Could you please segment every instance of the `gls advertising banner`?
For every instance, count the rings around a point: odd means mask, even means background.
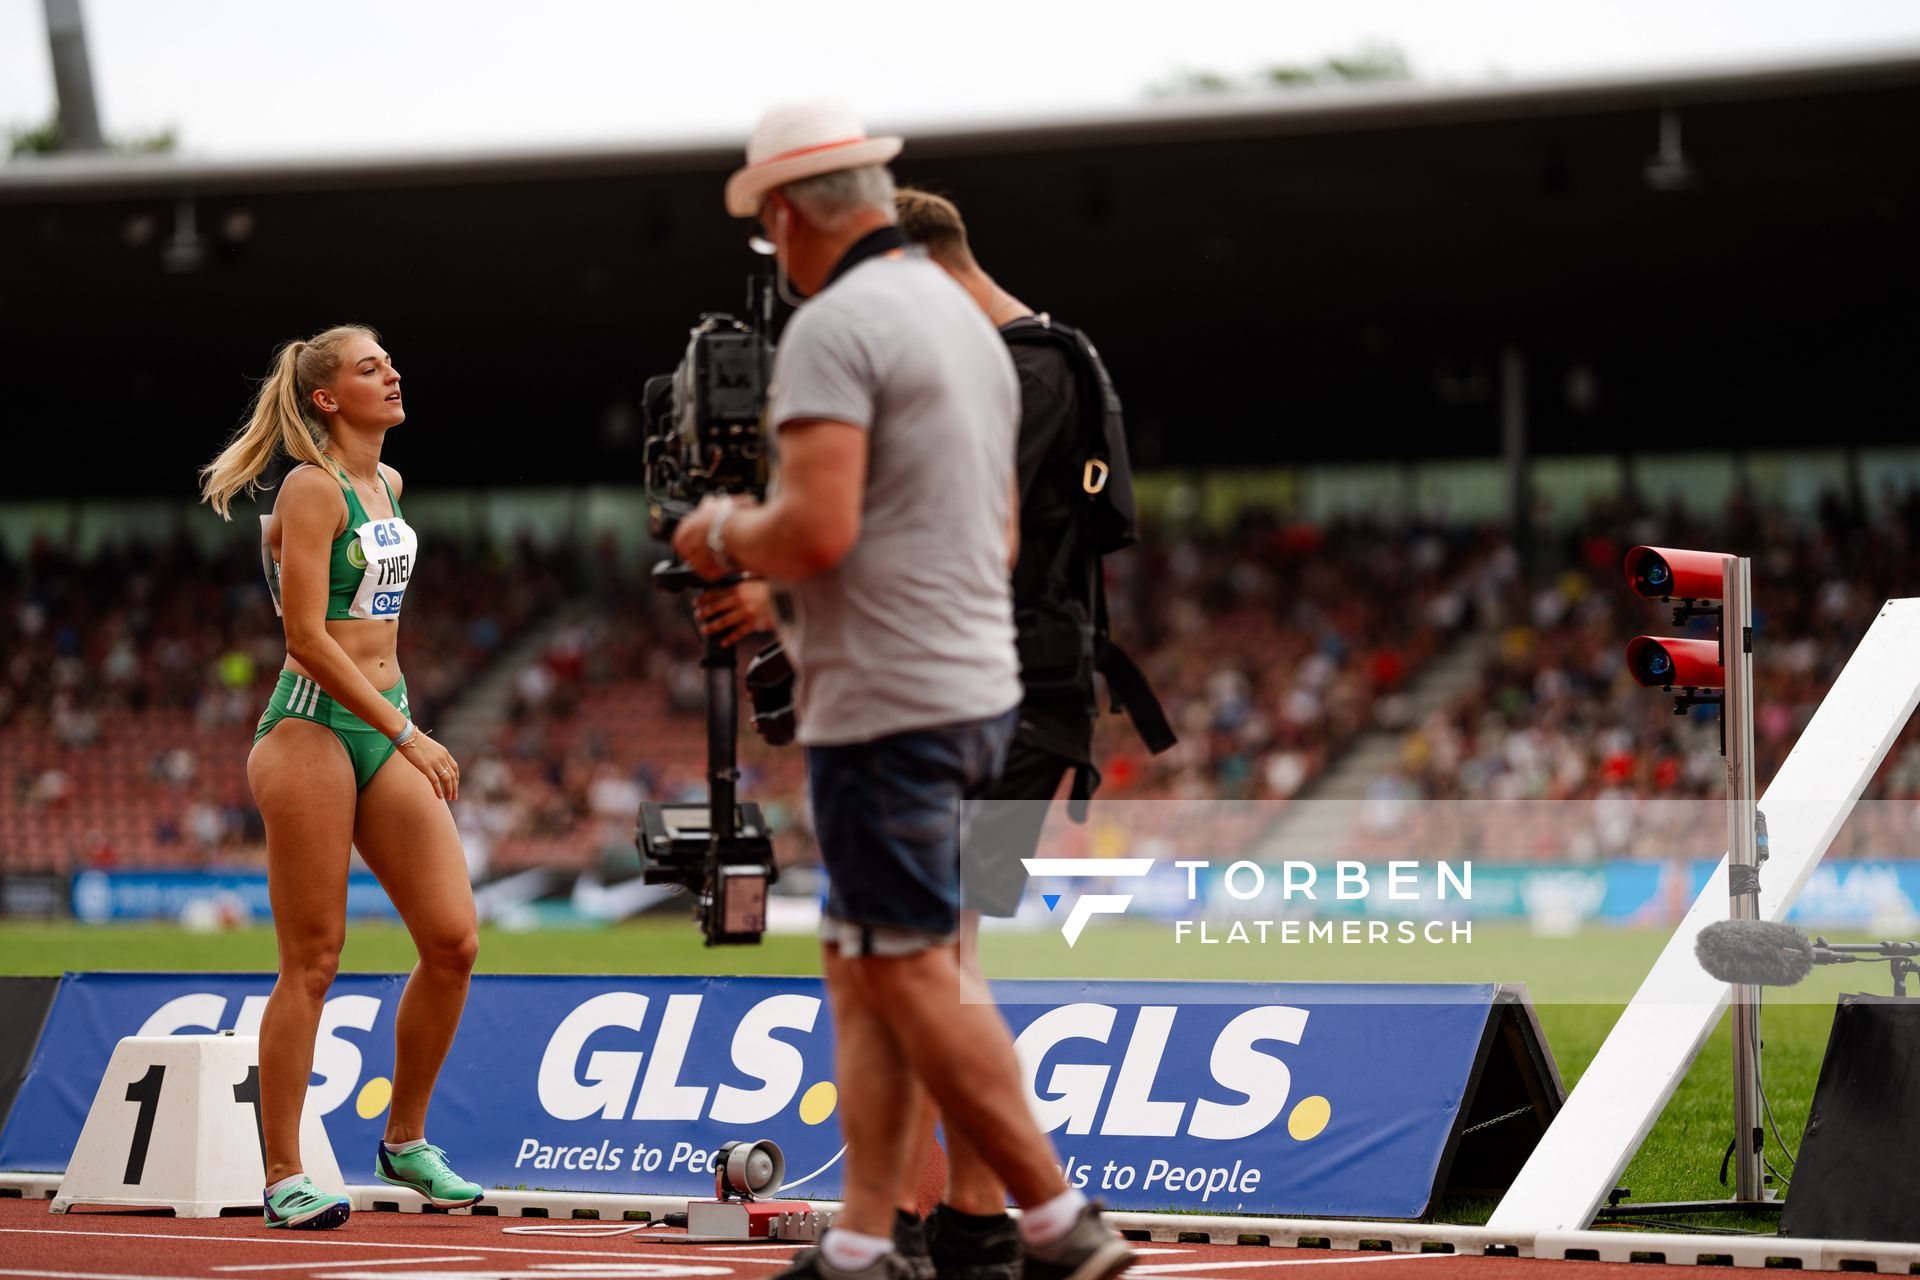
[[[228,905],[253,918],[265,919],[271,911],[265,870],[240,870],[132,869],[128,870],[85,870],[73,877],[69,902],[74,918],[91,923],[123,919],[176,919],[196,904]],[[397,914],[385,892],[371,872],[354,872],[348,876],[346,914],[351,918],[397,918]]]
[[[1004,982],[994,988],[1015,1033],[1032,1104],[1074,1183],[1117,1207],[1412,1218],[1425,1210],[1496,995],[1492,986]],[[710,1153],[726,1140],[771,1138],[783,1148],[794,1194],[835,1199],[841,1190],[839,1108],[847,1104],[832,1079],[832,1032],[820,982],[810,978],[479,977],[433,1103],[431,1134],[465,1174],[489,1186],[711,1195]],[[0,1170],[63,1170],[114,1044],[128,1034],[256,1032],[271,976],[116,974],[67,977],[0,1143]],[[391,1090],[393,1018],[402,981],[398,975],[342,975],[328,1000],[317,1044],[309,1103],[320,1110],[347,1180],[367,1182]]]

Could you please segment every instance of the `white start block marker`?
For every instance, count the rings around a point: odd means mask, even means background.
[[[264,1185],[264,1159],[260,1125],[258,1038],[223,1035],[127,1036],[115,1047],[50,1211],[61,1214],[77,1204],[167,1207],[180,1217],[213,1217],[228,1209],[260,1208]],[[301,1151],[305,1172],[320,1189],[344,1193],[345,1186],[319,1115],[310,1107],[302,1114]]]

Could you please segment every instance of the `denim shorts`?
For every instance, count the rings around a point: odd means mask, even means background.
[[[806,748],[812,816],[830,881],[822,937],[839,945],[843,955],[908,954],[947,943],[957,935],[961,902],[960,855],[969,804],[987,792],[1004,762],[1017,714],[1013,710],[987,719],[889,735],[867,742]]]

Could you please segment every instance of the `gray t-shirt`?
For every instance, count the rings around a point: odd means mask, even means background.
[[[1021,695],[1009,588],[1007,526],[1019,412],[1018,382],[1004,343],[962,288],[917,250],[897,256],[869,258],[831,284],[792,317],[780,341],[773,372],[769,418],[776,425],[799,419],[829,419],[853,424],[869,432],[869,459],[860,531],[853,548],[835,568],[798,582],[776,582],[782,636],[797,672],[798,738],[807,745],[837,745],[998,715],[1018,705]]]

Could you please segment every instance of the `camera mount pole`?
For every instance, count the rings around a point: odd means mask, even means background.
[[[733,840],[736,834],[736,788],[739,777],[737,754],[736,653],[713,637],[705,637],[701,664],[706,673],[707,743],[707,772],[709,787],[709,830],[716,849]]]
[[[763,269],[748,276],[747,313],[754,332],[763,336],[772,334],[775,294],[774,269],[770,258]],[[770,341],[765,348],[770,359],[771,346]]]
[[[1725,700],[1722,709],[1728,789],[1728,820],[1730,916],[1735,920],[1758,920],[1759,861],[1754,760],[1754,697],[1752,659],[1751,560],[1729,556],[1722,561],[1722,660],[1726,671]],[[1731,988],[1735,1141],[1733,1156],[1736,1204],[1760,1204],[1766,1201],[1759,1042],[1757,1024],[1759,989],[1738,983]]]
[[[713,637],[704,637],[701,664],[706,673],[707,743],[707,774],[709,786],[709,833],[715,851],[724,849],[736,838],[738,827],[736,796],[739,773],[737,758],[738,717],[737,712],[737,651]],[[770,273],[762,272],[748,276],[748,313],[756,334],[770,332],[773,292]],[[732,585],[741,581],[740,575],[731,575],[716,582],[702,584],[702,588]],[[761,355],[763,363],[770,359],[764,350]],[[768,371],[762,368],[763,382]]]

